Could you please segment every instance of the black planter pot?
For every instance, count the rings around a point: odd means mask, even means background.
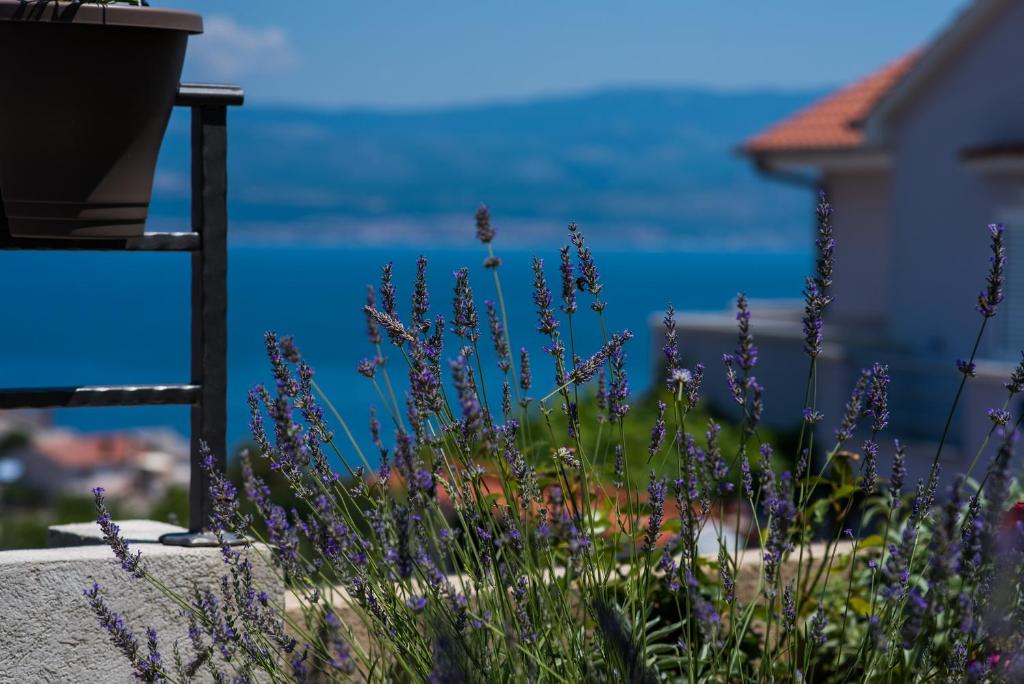
[[[189,34],[202,33],[202,17],[192,13],[136,6],[83,4],[45,0],[0,0],[0,119],[0,194],[10,234],[16,237],[119,238],[142,235],[147,216],[157,156],[175,98]]]

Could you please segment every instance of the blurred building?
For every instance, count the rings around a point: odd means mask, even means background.
[[[187,486],[189,481],[189,444],[185,438],[170,429],[145,429],[105,433],[81,433],[71,429],[53,427],[45,417],[0,413],[0,443],[5,445],[0,454],[0,484],[32,491],[47,499],[60,494],[89,495],[93,487],[102,486],[122,503],[145,507],[161,496],[173,485]]]
[[[1005,223],[1008,258],[1006,300],[979,347],[978,376],[969,381],[952,427],[944,472],[963,470],[991,426],[985,409],[1002,406],[1007,394],[1003,385],[1024,347],[1024,69],[1024,4],[1016,0],[976,0],[942,33],[932,41],[745,141],[739,149],[762,172],[781,181],[828,189],[835,212],[836,262],[832,305],[827,312],[826,350],[819,364],[818,405],[827,418],[821,430],[830,436],[860,369],[875,361],[890,364],[892,435],[914,442],[912,476],[926,472],[960,378],[954,360],[969,357],[981,319],[974,307],[989,264],[988,223]],[[757,376],[766,387],[766,421],[780,428],[797,426],[804,396],[807,362],[802,353],[801,302],[753,303],[753,326],[762,353]],[[733,313],[682,315],[684,349],[690,360],[717,367],[722,353],[734,348],[735,322]],[[730,406],[724,383],[708,383],[714,404]]]

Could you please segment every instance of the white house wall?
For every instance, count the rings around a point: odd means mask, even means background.
[[[941,75],[896,119],[887,138],[892,144],[892,259],[890,263],[889,331],[894,341],[921,355],[951,359],[968,354],[979,320],[973,304],[983,282],[988,253],[985,225],[996,218],[992,194],[985,177],[968,169],[959,156],[964,149],[1024,139],[1024,69],[1019,68],[1024,58],[1024,4],[1015,3],[994,27],[946,65]]]
[[[875,339],[884,336],[884,325],[888,311],[887,302],[890,274],[889,227],[889,179],[886,170],[870,170],[829,173],[824,178],[834,209],[834,233],[838,242],[833,287],[834,302],[828,311],[829,320],[849,327],[852,334],[862,333]]]

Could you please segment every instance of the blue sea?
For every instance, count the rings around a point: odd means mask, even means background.
[[[189,257],[180,254],[1,253],[0,285],[5,293],[0,344],[0,382],[6,387],[86,384],[170,383],[189,381]],[[493,280],[481,264],[484,255],[476,245],[462,249],[422,250],[312,245],[232,245],[229,260],[229,446],[244,440],[247,429],[246,391],[255,383],[269,381],[262,336],[266,329],[294,335],[301,350],[317,371],[317,379],[355,430],[365,426],[369,406],[379,401],[371,384],[354,371],[359,359],[371,355],[361,311],[367,283],[377,283],[381,264],[393,260],[400,299],[407,305],[418,254],[428,257],[432,309],[449,315],[453,270],[467,264],[485,325],[481,301],[495,297]],[[606,318],[611,330],[631,329],[637,336],[627,347],[632,389],[640,392],[650,385],[651,347],[647,321],[670,301],[680,310],[716,310],[727,306],[738,290],[757,298],[798,297],[811,258],[806,251],[710,252],[599,251],[595,253],[605,286]],[[557,246],[545,249],[502,251],[501,278],[506,297],[513,345],[529,347],[534,362],[537,394],[545,394],[550,371],[541,351],[543,339],[535,329],[530,261],[534,253],[545,258],[549,284],[558,296]],[[165,424],[188,434],[187,407],[57,410],[55,421],[87,432]],[[594,352],[600,339],[595,316],[586,308],[587,298],[581,294],[581,311],[574,320],[574,335],[580,356]],[[481,354],[492,385],[497,374],[490,351]],[[392,358],[390,368],[401,375],[401,358]]]

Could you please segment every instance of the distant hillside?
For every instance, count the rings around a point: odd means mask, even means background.
[[[507,240],[529,243],[543,241],[574,219],[601,243],[649,247],[706,243],[786,243],[806,238],[810,205],[807,193],[761,179],[731,150],[747,135],[806,104],[819,93],[725,93],[688,89],[611,91],[533,101],[412,112],[332,111],[247,107],[230,112],[232,231],[236,238],[325,240],[376,243],[397,239],[428,244],[464,243],[473,210],[482,200],[491,206]],[[188,122],[184,111],[175,115],[162,156],[153,211],[155,223],[186,215]]]

